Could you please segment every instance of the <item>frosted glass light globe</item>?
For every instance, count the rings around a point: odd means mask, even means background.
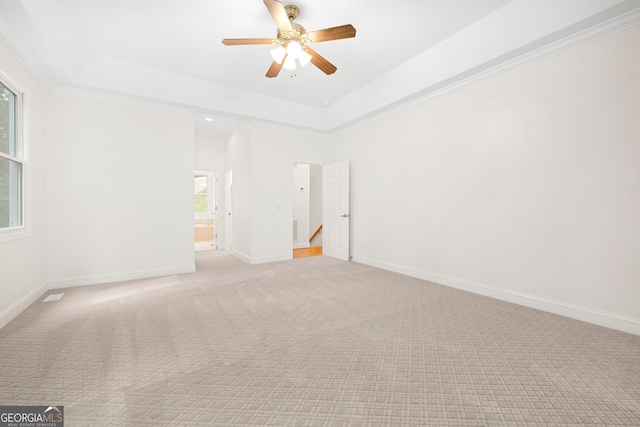
[[[287,46],[286,52],[287,50],[287,55],[295,59],[297,58],[303,53],[301,45],[297,41],[293,40],[290,40]]]
[[[286,56],[286,50],[281,46],[278,47],[278,48],[271,50],[271,55],[274,60],[275,61],[279,64],[282,63],[282,59],[283,61],[285,54]]]

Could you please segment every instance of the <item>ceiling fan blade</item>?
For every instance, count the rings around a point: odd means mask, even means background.
[[[284,5],[280,1],[274,0],[263,0],[265,4],[273,18],[278,28],[283,31],[292,31],[291,23],[285,10]]]
[[[276,77],[279,73],[283,66],[284,62],[284,57],[280,64],[279,62],[273,61],[271,65],[266,74],[266,77],[271,78]]]
[[[333,74],[338,69],[336,67],[319,54],[310,48],[309,47],[305,47],[306,52],[312,56],[310,62],[317,67],[327,75]]]
[[[268,44],[272,44],[273,39],[269,38],[235,38],[233,39],[223,39],[222,42],[225,45],[255,45]]]
[[[309,32],[307,34],[312,42],[316,43],[328,41],[348,38],[352,38],[356,36],[356,29],[350,24],[345,25]]]

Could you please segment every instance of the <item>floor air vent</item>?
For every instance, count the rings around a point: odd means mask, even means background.
[[[57,294],[52,294],[46,297],[42,302],[48,302],[57,301],[61,299],[63,297],[64,293],[59,293]]]

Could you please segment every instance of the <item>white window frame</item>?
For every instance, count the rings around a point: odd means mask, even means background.
[[[20,225],[6,228],[0,228],[0,243],[27,237],[31,234],[29,228],[29,214],[27,200],[27,184],[28,168],[27,155],[28,151],[27,146],[27,139],[26,124],[27,118],[25,104],[25,95],[23,90],[10,77],[0,70],[0,80],[5,87],[15,94],[14,122],[15,130],[14,136],[15,140],[15,152],[13,156],[0,152],[0,157],[13,161],[21,165],[20,202]]]
[[[211,171],[195,170],[193,175],[200,175],[207,176],[207,213],[194,213],[194,220],[214,220],[216,207],[215,204],[215,193],[217,189],[216,184],[217,180],[216,173]]]

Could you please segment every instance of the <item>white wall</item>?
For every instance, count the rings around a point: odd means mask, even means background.
[[[293,201],[292,190],[294,183],[292,168],[294,163],[323,164],[329,150],[328,138],[302,132],[288,131],[269,127],[254,123],[240,122],[224,140],[225,171],[231,170],[233,174],[232,207],[232,252],[246,262],[254,264],[291,259],[293,246],[292,220],[293,216]]]
[[[328,151],[327,140],[323,137],[305,133],[286,131],[255,125],[252,134],[251,167],[253,191],[252,204],[252,263],[259,263],[292,259],[292,233],[293,201],[291,190],[293,184],[292,163],[324,164]],[[234,181],[236,176],[234,170]]]
[[[0,41],[0,78],[11,80],[25,95],[26,111],[27,161],[24,168],[26,197],[25,202],[27,235],[19,239],[0,242],[0,327],[2,327],[45,292],[47,288],[46,263],[46,149],[46,92],[5,46]]]
[[[352,252],[355,260],[640,334],[640,119],[640,48],[640,27],[636,26],[458,93],[379,120],[335,139],[335,160],[351,160]]]
[[[225,149],[225,143],[224,139],[214,137],[205,135],[195,135],[195,169],[205,171],[224,171]]]
[[[297,225],[297,233],[294,233],[293,248],[309,248],[310,227],[309,223],[310,215],[310,165],[299,163],[293,164],[293,186],[292,190],[293,204],[293,219]]]
[[[180,111],[95,101],[50,94],[48,130],[49,149],[48,166],[48,242],[47,246],[50,286],[57,287],[97,283],[141,277],[194,271],[193,228],[194,127],[192,114]]]
[[[250,262],[252,254],[251,233],[252,193],[251,178],[253,172],[251,166],[252,125],[242,121],[233,130],[225,140],[225,170],[231,170],[233,175],[232,201],[232,236],[231,249],[237,256],[245,261]]]

